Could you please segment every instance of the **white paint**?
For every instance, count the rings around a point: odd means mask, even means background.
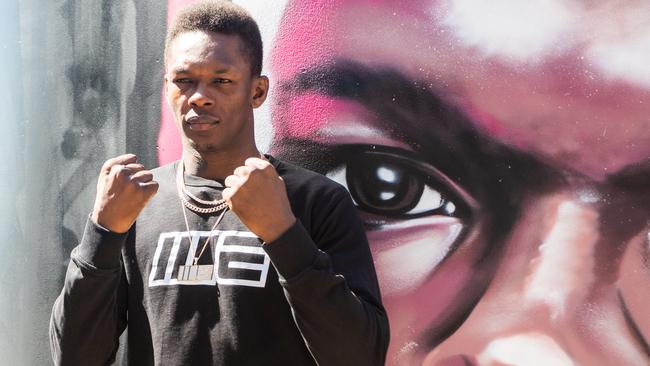
[[[456,210],[456,205],[452,202],[448,202],[445,206],[445,211],[449,214],[453,214]]]
[[[425,185],[423,192],[416,206],[407,213],[412,214],[417,214],[436,209],[441,207],[443,202],[442,195],[436,190],[429,186]]]
[[[574,365],[571,359],[555,341],[546,335],[538,333],[527,333],[509,337],[501,338],[495,340],[489,343],[477,357],[480,365],[500,365],[523,366],[570,366]]]
[[[361,119],[351,118],[336,118],[332,120],[328,120],[327,124],[315,131],[312,136],[313,140],[337,145],[356,144],[375,145],[400,148],[409,151],[413,151],[411,147],[405,143],[396,140],[385,131],[372,126],[372,122]]]
[[[394,170],[387,168],[382,166],[378,168],[377,173],[377,177],[381,180],[385,182],[391,183],[395,183],[397,179],[397,176]]]
[[[462,224],[456,219],[434,216],[410,220],[403,220],[395,223],[382,226],[382,233],[388,233],[392,230],[417,227],[424,229],[416,232],[410,237],[404,237],[399,241],[394,242],[392,248],[374,252],[375,263],[377,267],[384,269],[379,274],[383,295],[388,296],[418,289],[446,256],[462,230]],[[371,232],[368,236],[373,240]],[[431,230],[425,230],[428,225]]]
[[[646,88],[650,88],[650,8],[646,7],[647,20],[645,29],[636,29],[625,36],[610,40],[601,42],[595,42],[587,51],[587,58],[606,76],[612,78],[621,79],[629,83],[641,86]]]
[[[347,139],[356,138],[364,141],[374,139],[388,138],[388,135],[383,131],[360,122],[345,119],[347,120],[341,120],[329,121],[327,125],[317,131],[318,135],[324,136],[335,139]]]
[[[540,304],[545,304],[551,312],[551,316],[555,319],[565,313],[568,299],[587,290],[593,281],[593,252],[598,236],[598,214],[591,209],[583,207],[570,201],[559,204],[554,224],[548,235],[540,246],[536,265],[532,266],[532,273],[529,277],[525,295],[526,300]]]
[[[347,188],[347,172],[346,165],[342,165],[327,173],[326,176],[330,179],[342,185]]]
[[[597,191],[593,189],[589,188],[578,190],[577,194],[580,200],[581,201],[589,204],[598,202],[602,199],[601,194]]]
[[[466,46],[476,48],[489,56],[499,56],[511,61],[524,61],[533,63],[540,59],[542,55],[570,46],[574,41],[570,36],[577,21],[579,13],[574,3],[570,1],[554,0],[494,0],[490,1],[476,0],[447,0],[445,6],[448,10],[443,20],[443,24],[451,28],[460,43]]]

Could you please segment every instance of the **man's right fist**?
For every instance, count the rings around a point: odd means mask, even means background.
[[[143,165],[137,163],[137,157],[133,154],[126,154],[107,160],[102,166],[98,180],[96,198],[91,218],[99,225],[115,233],[124,233],[129,230],[148,201],[158,191],[158,183],[154,181],[152,173],[145,169]]]

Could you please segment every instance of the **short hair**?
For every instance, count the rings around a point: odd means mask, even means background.
[[[263,47],[260,33],[257,23],[244,8],[229,1],[219,1],[209,0],[194,3],[184,8],[178,13],[167,31],[164,55],[166,63],[170,45],[173,40],[182,33],[196,31],[206,31],[230,35],[238,35],[242,42],[242,52],[249,62],[252,75],[261,76],[263,56]]]

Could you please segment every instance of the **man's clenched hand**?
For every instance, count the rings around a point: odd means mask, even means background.
[[[222,195],[229,207],[251,231],[267,243],[271,242],[278,238],[295,223],[296,219],[292,212],[288,199],[284,182],[275,169],[268,161],[258,158],[248,158],[244,165],[235,169],[233,175],[228,176],[225,180],[225,188]]]
[[[158,191],[158,183],[154,180],[151,172],[144,169],[143,165],[137,163],[137,157],[132,154],[126,154],[107,160],[103,165],[100,172],[97,185],[97,193],[93,211],[92,218],[96,223],[113,232],[120,233],[127,232],[133,224],[137,217],[148,201]]]

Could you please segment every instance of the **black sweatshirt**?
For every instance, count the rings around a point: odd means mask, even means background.
[[[263,244],[230,210],[212,233],[212,239],[199,261],[208,275],[194,280],[179,276],[180,267],[188,263],[200,251],[218,215],[186,212],[194,243],[190,242],[175,184],[176,162],[153,170],[155,180],[160,184],[158,192],[143,210],[131,230],[124,234],[113,233],[88,220],[81,243],[72,251],[63,289],[53,308],[50,327],[52,355],[56,365],[106,365],[114,360],[120,335],[128,324],[128,359],[130,365],[355,365],[383,365],[388,342],[388,321],[381,302],[375,273],[365,233],[353,203],[343,187],[320,175],[268,157],[284,180],[296,223],[275,242]],[[206,199],[219,198],[223,187],[218,182],[186,175],[187,188]]]

